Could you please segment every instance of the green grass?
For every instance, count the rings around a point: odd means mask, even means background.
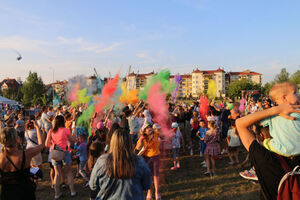
[[[204,160],[197,155],[191,156],[185,155],[180,157],[181,164],[181,168],[175,172],[168,169],[171,167],[171,162],[170,158],[161,158],[161,195],[163,200],[167,199],[194,200],[198,199],[209,200],[220,200],[233,199],[250,200],[259,199],[259,192],[260,186],[244,179],[239,176],[239,172],[245,169],[249,169],[251,165],[246,166],[246,168],[242,168],[238,165],[230,166],[227,164],[229,160],[227,156],[216,162],[217,170],[216,169],[217,176],[213,178],[208,177],[203,174],[206,170],[200,163]],[[50,188],[49,173],[49,168],[47,162],[43,165],[45,179],[40,183],[40,187],[36,193],[37,195],[37,199],[46,200],[54,198],[54,190]],[[88,199],[90,192],[82,187],[84,180],[82,179],[75,179],[75,187],[79,194],[74,200],[84,199]],[[70,193],[67,188],[64,192],[64,197],[61,199],[70,199]],[[241,160],[245,157],[246,153],[244,150],[240,155]]]

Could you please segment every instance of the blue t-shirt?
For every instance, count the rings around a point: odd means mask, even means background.
[[[81,143],[78,148],[79,156],[79,160],[83,162],[86,161],[87,161],[87,150],[86,143]]]
[[[201,126],[199,129],[200,135],[199,133],[199,137],[204,139],[206,133],[208,129],[209,128],[204,128],[204,130]]]
[[[300,153],[300,114],[298,113],[293,113],[289,115],[296,118],[296,120],[290,120],[277,115],[265,119],[260,122],[264,127],[269,126],[270,135],[272,136],[272,139],[270,139],[269,144],[272,148],[268,150],[273,150],[277,153],[284,156],[288,156],[299,155]]]

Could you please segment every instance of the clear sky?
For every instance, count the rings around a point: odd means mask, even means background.
[[[38,72],[46,83],[52,82],[54,70],[54,80],[63,80],[79,74],[92,75],[94,66],[101,76],[108,76],[110,71],[112,75],[120,71],[123,76],[128,70],[130,64],[133,70],[143,73],[166,68],[170,69],[174,73],[188,73],[197,67],[201,69],[215,69],[220,66],[224,67],[226,71],[240,71],[249,69],[263,74],[263,82],[270,81],[284,66],[291,74],[300,68],[300,1],[266,0],[132,0],[53,0],[49,1],[17,0],[12,1],[0,0],[0,79],[7,77],[20,77],[24,80],[30,70]],[[16,61],[17,54],[15,51],[21,52],[23,58],[20,62]]]

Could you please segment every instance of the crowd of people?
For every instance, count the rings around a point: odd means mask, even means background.
[[[274,86],[270,92],[270,97],[263,97],[259,99],[245,98],[244,102],[227,99],[220,101],[210,101],[207,116],[201,116],[199,110],[202,105],[197,99],[190,105],[183,103],[169,103],[169,119],[168,126],[171,131],[171,135],[167,137],[157,122],[153,122],[153,115],[145,102],[141,101],[134,105],[124,105],[121,111],[116,112],[113,106],[100,116],[96,112],[87,126],[79,126],[77,122],[85,107],[80,105],[76,107],[65,105],[43,107],[37,106],[28,110],[22,109],[13,109],[7,105],[2,107],[0,139],[1,146],[0,161],[1,183],[2,187],[1,199],[35,199],[35,189],[39,186],[38,181],[42,176],[43,153],[47,155],[50,168],[51,187],[55,190],[54,199],[60,199],[63,194],[61,187],[69,186],[71,198],[77,195],[74,186],[74,177],[82,177],[85,182],[83,186],[90,189],[90,199],[145,199],[144,191],[147,191],[146,199],[160,199],[160,157],[166,155],[171,157],[170,170],[177,170],[183,166],[180,162],[180,156],[185,150],[191,155],[204,157],[203,165],[208,170],[204,173],[212,178],[217,177],[216,168],[216,162],[228,154],[228,165],[233,165],[239,163],[243,165],[249,160],[253,167],[249,170],[239,173],[242,177],[253,180],[258,180],[262,186],[262,199],[276,199],[278,185],[284,173],[276,155],[284,158],[292,168],[299,164],[300,144],[300,134],[299,99],[297,87],[289,83],[283,83]],[[242,143],[249,153],[245,161],[240,163],[239,153]],[[72,171],[72,164],[77,166],[76,175]]]

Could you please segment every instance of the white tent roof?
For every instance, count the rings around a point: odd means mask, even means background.
[[[0,103],[9,104],[10,105],[14,105],[18,104],[18,102],[4,97],[2,96],[0,96]]]

